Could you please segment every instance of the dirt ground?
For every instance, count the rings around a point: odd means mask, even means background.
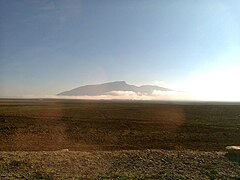
[[[234,162],[225,156],[225,147],[231,145],[240,145],[240,105],[234,104],[206,104],[174,103],[138,102],[90,101],[68,100],[18,100],[0,99],[0,179],[122,179],[240,179],[240,170],[238,162]],[[60,149],[69,149],[64,151]]]
[[[0,175],[1,179],[85,179],[240,179],[240,166],[236,163],[228,160],[225,156],[225,152],[211,152],[193,151],[189,150],[181,151],[153,150],[136,150],[114,151],[91,151],[93,152],[68,151],[60,151],[16,152],[0,152]]]
[[[140,150],[148,149],[182,150],[189,149],[193,150],[216,151],[220,151],[225,150],[225,147],[231,145],[240,145],[240,105],[214,105],[202,104],[188,105],[171,104],[143,103],[134,102],[130,103],[122,102],[113,102],[65,100],[0,100],[0,150],[4,151],[31,150],[50,150],[67,149],[79,151],[98,150]]]

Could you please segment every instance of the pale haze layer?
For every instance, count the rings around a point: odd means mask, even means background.
[[[119,98],[146,99],[185,99],[227,101],[240,101],[240,2],[236,0],[211,0],[194,1],[190,0],[176,1],[172,0],[166,1],[162,0],[100,0],[91,1],[85,0],[57,0],[26,0],[22,1],[14,0],[0,0],[0,97],[48,97],[63,91],[75,88],[83,85],[117,81],[121,80],[126,81],[130,84],[139,85],[150,84],[173,89],[178,93],[164,94],[160,92],[153,92],[151,97],[139,96],[130,92],[117,92]],[[179,95],[179,91],[184,92],[184,95]]]

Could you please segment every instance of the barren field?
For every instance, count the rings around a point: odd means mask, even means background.
[[[122,103],[118,102],[112,103],[108,102],[63,100],[0,100],[0,150],[4,151],[27,150],[57,150],[61,149],[78,150],[127,150],[148,149],[184,150],[186,149],[212,151],[210,150],[224,150],[225,146],[230,145],[240,145],[240,106],[236,105],[172,105],[144,103]]]
[[[117,177],[138,178],[196,178],[201,175],[205,178],[218,177],[239,179],[240,168],[238,164],[230,161],[224,156],[225,146],[232,145],[240,145],[240,105],[214,104],[162,104],[147,102],[122,102],[100,101],[58,100],[13,100],[1,99],[0,104],[0,151],[0,174],[7,178],[15,177],[30,178],[34,176],[45,176],[45,178],[62,177],[55,174],[63,167],[66,177],[111,178]],[[98,167],[99,169],[90,175],[90,171]],[[27,171],[33,174],[21,174]],[[65,152],[59,150],[62,149],[69,149]],[[73,171],[76,171],[75,177]]]
[[[124,151],[93,151],[89,152],[77,151],[58,151],[12,152],[0,152],[0,178],[3,179],[197,179],[240,179],[240,167],[235,163],[230,161],[224,156],[224,152],[203,152],[186,150],[182,151],[154,150],[126,150]]]

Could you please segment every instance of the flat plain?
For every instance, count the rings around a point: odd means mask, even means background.
[[[59,161],[65,163],[70,158],[74,163],[70,163],[65,170],[65,175],[83,178],[144,178],[187,178],[196,179],[200,176],[207,179],[212,177],[230,179],[239,179],[240,169],[238,164],[229,160],[225,156],[225,147],[229,145],[240,145],[240,105],[236,104],[208,103],[173,103],[126,101],[96,101],[43,99],[27,100],[0,99],[0,173],[5,177],[20,177],[25,178],[40,177],[61,179],[61,174],[56,175],[59,168],[63,167]],[[90,167],[98,167],[99,173],[94,174],[83,170],[83,167],[91,169]],[[175,169],[170,165],[175,163],[181,164],[186,161],[187,163]],[[86,163],[85,165],[77,164],[74,158],[81,159]],[[82,169],[78,174],[71,173],[76,166]],[[110,172],[109,167],[113,168],[113,164],[109,165],[112,161],[115,169]],[[48,166],[56,167],[50,172]],[[41,163],[45,165],[45,169],[41,166],[37,167]],[[33,174],[24,174],[27,170]],[[196,169],[189,170],[190,165]],[[120,161],[124,156],[126,161]],[[99,164],[102,160],[105,164]],[[164,167],[169,168],[163,171]],[[123,166],[128,163],[128,167]],[[153,171],[150,166],[154,166]],[[152,158],[152,162],[148,161]]]

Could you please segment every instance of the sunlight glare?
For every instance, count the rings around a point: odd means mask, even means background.
[[[201,100],[201,99],[221,101],[239,101],[240,99],[240,85],[239,81],[240,75],[240,68],[236,67],[232,68],[226,69],[221,69],[210,72],[198,77],[194,78],[190,84],[190,89],[194,96]]]

